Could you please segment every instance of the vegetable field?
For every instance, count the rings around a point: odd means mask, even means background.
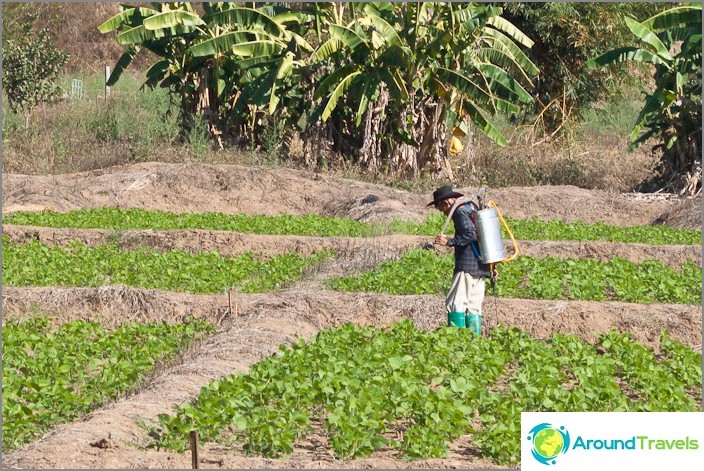
[[[701,204],[590,192],[569,187],[487,190],[506,217],[519,245],[519,257],[500,266],[496,290],[487,285],[483,335],[445,326],[444,295],[449,288],[453,259],[449,249],[421,249],[441,227],[444,219],[426,207],[430,195],[287,170],[185,165],[140,164],[127,168],[53,177],[3,175],[3,465],[28,468],[191,468],[190,432],[198,431],[200,468],[392,468],[500,468],[520,466],[520,411],[702,411],[701,301],[702,291],[701,226],[690,223],[701,215]]]

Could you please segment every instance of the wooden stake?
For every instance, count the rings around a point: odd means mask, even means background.
[[[192,469],[199,469],[198,446],[198,434],[197,430],[195,430],[190,432],[190,443],[192,462]]]
[[[231,294],[231,290],[228,290],[228,313],[229,317],[232,317],[232,311]]]

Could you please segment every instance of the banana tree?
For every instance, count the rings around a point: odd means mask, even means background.
[[[328,24],[329,39],[320,45],[310,59],[311,64],[323,64],[331,70],[320,82],[314,97],[321,100],[313,119],[333,120],[338,131],[346,132],[354,138],[346,140],[358,146],[359,161],[373,168],[386,164],[389,170],[415,174],[430,164],[432,173],[443,171],[452,179],[452,171],[447,157],[450,129],[461,127],[466,130],[467,120],[501,146],[507,142],[491,122],[491,116],[499,112],[517,113],[520,104],[533,99],[513,75],[528,83],[538,71],[517,44],[529,47],[533,42],[500,16],[500,9],[473,4],[429,3],[349,3],[350,9],[356,15],[347,22]]]
[[[618,48],[600,55],[587,62],[590,67],[602,67],[610,64],[630,61],[653,64],[655,89],[646,94],[645,102],[630,137],[632,142],[629,152],[653,138],[659,142],[653,149],[662,149],[665,166],[666,188],[685,194],[694,195],[701,192],[701,116],[702,7],[700,3],[673,8],[652,17],[641,23],[629,18],[625,19],[627,26],[640,41],[640,45]]]
[[[298,58],[303,51],[313,51],[302,36],[286,28],[286,24],[306,21],[305,15],[269,6],[255,9],[224,2],[202,4],[204,14],[200,17],[189,2],[155,3],[153,8],[123,6],[120,13],[98,27],[101,32],[119,31],[116,40],[128,48],[115,67],[108,84],[114,84],[139,51],[144,47],[161,58],[146,71],[145,87],[167,87],[179,102],[182,128],[186,133],[194,119],[200,117],[208,122],[210,133],[222,144],[219,137],[223,134],[249,140],[254,138],[255,128],[261,124],[262,108],[273,114],[278,110],[282,94],[296,82],[296,72],[303,62]]]

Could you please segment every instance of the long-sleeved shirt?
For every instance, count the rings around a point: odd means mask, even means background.
[[[478,236],[470,216],[473,209],[470,205],[466,204],[456,209],[452,217],[455,230],[455,237],[448,239],[447,245],[455,248],[455,262],[454,273],[463,272],[469,273],[472,277],[490,277],[490,270],[488,264],[481,263],[473,250],[479,251],[478,242],[477,244]]]

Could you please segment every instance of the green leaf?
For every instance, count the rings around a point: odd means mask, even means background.
[[[485,29],[481,38],[484,43],[503,52],[512,58],[525,74],[529,76],[536,76],[539,72],[538,68],[514,42],[500,31],[492,29]]]
[[[695,6],[685,6],[673,8],[653,16],[642,23],[645,27],[655,31],[659,31],[669,29],[676,27],[695,25],[702,25],[702,6],[700,4]],[[699,26],[700,31],[702,26]]]
[[[535,43],[509,21],[499,15],[490,17],[487,21],[487,23],[501,31],[520,44],[531,49],[534,44]]]
[[[321,118],[323,122],[327,120],[332,112],[335,108],[340,98],[352,83],[354,79],[362,73],[361,71],[356,71],[351,73],[342,79],[329,96],[328,101],[323,111]]]
[[[645,62],[655,64],[665,64],[665,62],[658,56],[649,51],[635,47],[623,47],[607,52],[587,61],[587,65],[592,68],[605,66],[614,63],[619,63],[631,60],[638,62]]]
[[[246,29],[252,27],[262,30],[276,37],[280,37],[283,33],[283,29],[278,23],[268,16],[256,10],[249,8],[236,7],[214,14],[211,19],[210,25],[232,25],[242,29]]]
[[[128,46],[127,50],[123,53],[114,67],[106,84],[108,86],[112,86],[118,81],[122,74],[137,55],[139,51],[139,46]]]
[[[640,23],[632,19],[627,17],[625,21],[630,30],[639,38],[654,48],[657,55],[667,61],[673,60],[666,46],[663,44],[655,33]]]
[[[130,8],[123,11],[98,26],[98,31],[102,33],[107,33],[123,27],[124,26],[133,26],[140,25],[143,19],[158,13],[156,11],[148,8],[139,7],[137,8]]]
[[[171,63],[167,60],[162,60],[154,63],[145,73],[149,83],[150,82],[155,81],[163,79],[168,71]]]
[[[504,147],[507,143],[506,140],[496,128],[484,115],[480,108],[471,103],[467,102],[466,107],[467,113],[472,121],[474,123],[490,138],[497,144]]]
[[[443,67],[437,67],[437,76],[442,80],[448,83],[460,92],[470,97],[478,103],[485,104],[490,103],[492,98],[486,91],[473,81],[459,72],[454,70],[447,69]]]
[[[224,53],[228,52],[247,57],[255,56],[270,55],[281,49],[283,45],[271,40],[255,40],[251,41],[247,36],[247,32],[241,31],[237,31],[224,34],[193,45],[187,50],[195,57],[211,56],[220,53]]]
[[[345,77],[356,70],[356,66],[352,64],[348,64],[337,69],[320,82],[314,93],[313,98],[316,99],[320,98],[325,95],[328,91],[334,87]]]
[[[392,74],[386,67],[379,70],[380,78],[387,86],[392,98],[397,101],[404,102],[408,99],[408,92],[398,70],[395,70]]]
[[[338,40],[345,46],[354,51],[357,47],[362,46],[367,51],[369,51],[369,47],[364,39],[355,32],[348,28],[334,24],[330,24],[329,27],[330,33],[332,37]]]
[[[329,57],[333,54],[339,51],[342,45],[342,42],[335,38],[331,38],[319,46],[315,53],[311,55],[309,62],[312,64],[323,61]]]
[[[196,14],[181,10],[175,10],[154,14],[144,19],[143,24],[147,30],[156,30],[176,27],[180,25],[190,27],[200,26],[205,24],[201,18]]]
[[[504,70],[490,63],[480,63],[476,66],[483,74],[497,85],[508,91],[522,102],[527,103],[533,101],[533,97],[513,78]]]

